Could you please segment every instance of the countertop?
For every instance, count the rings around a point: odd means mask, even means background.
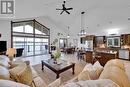
[[[103,50],[101,51],[96,51],[94,52],[103,53],[113,54],[117,54],[117,51],[111,51],[113,50],[106,51],[108,50]]]

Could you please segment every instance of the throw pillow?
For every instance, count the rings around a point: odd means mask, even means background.
[[[14,79],[12,80],[17,81],[17,73],[21,72],[20,71],[25,69],[26,68],[26,64],[24,63],[22,63],[17,66],[9,70],[10,75],[11,79]]]
[[[85,71],[87,71],[87,74],[85,75],[89,75],[90,79],[93,80],[98,79],[103,69],[103,68],[100,64],[99,62],[95,62],[94,65],[90,64],[88,64],[86,65],[81,73]]]
[[[9,66],[8,62],[9,60],[7,56],[1,55],[0,56],[0,65],[5,67],[8,68],[9,68]]]
[[[10,74],[8,70],[6,70],[8,69],[2,66],[0,66],[0,79],[10,80]]]
[[[101,64],[97,61],[96,61],[93,66],[96,70],[98,76],[99,75],[100,75],[103,70],[103,66],[101,66]]]
[[[81,81],[90,80],[89,72],[87,70],[82,72],[78,75],[77,79],[78,77],[78,81],[79,81],[83,80]]]
[[[57,79],[53,82],[48,85],[48,87],[60,87],[61,82],[61,78]]]
[[[24,84],[28,85],[32,85],[31,84],[33,80],[32,76],[32,72],[30,66],[28,66],[24,69],[20,71],[22,72],[17,73],[17,81]]]
[[[10,68],[13,68],[17,66],[22,63],[27,63],[25,64],[30,65],[30,62],[28,61],[17,60],[19,61],[14,61],[10,63],[8,64],[10,64]]]
[[[25,62],[22,61],[11,61],[13,62],[9,62],[10,68],[11,69],[18,66],[20,64]]]
[[[19,64],[17,67],[15,67],[9,70],[12,80],[13,79],[18,82],[28,85],[31,85],[32,81],[32,72],[30,66],[28,66],[24,63]]]
[[[86,65],[83,70],[84,71],[88,70],[88,71],[92,69],[93,67],[93,65],[91,64],[86,64]]]
[[[82,72],[81,73],[85,71],[87,71],[89,73],[85,75],[89,75],[90,79],[94,80],[97,79],[98,79],[98,74],[97,76],[96,68],[94,68],[92,64],[87,64],[84,68]]]
[[[19,83],[7,80],[0,80],[0,87],[29,87],[29,86]]]

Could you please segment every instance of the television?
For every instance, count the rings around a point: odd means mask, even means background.
[[[0,52],[5,52],[7,49],[7,42],[5,41],[0,41]]]

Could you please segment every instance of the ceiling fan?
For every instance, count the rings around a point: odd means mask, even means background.
[[[63,1],[62,8],[63,9],[55,9],[57,10],[61,10],[63,11],[59,14],[63,14],[61,13],[65,12],[69,14],[71,13],[67,10],[73,10],[73,8],[66,8],[65,5],[66,1]]]

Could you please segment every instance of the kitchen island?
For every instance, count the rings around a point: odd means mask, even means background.
[[[103,66],[107,63],[106,62],[112,59],[114,59],[118,58],[118,52],[117,51],[107,50],[101,50],[103,51],[99,50],[101,51],[97,50],[93,51],[94,50],[86,50],[84,54],[84,60],[89,63],[93,63],[92,64],[96,61],[99,61],[102,66]]]
[[[97,51],[95,52],[94,61],[99,61],[99,62],[103,67],[109,60],[118,58],[118,52],[117,51],[113,51],[109,50],[110,51]]]

